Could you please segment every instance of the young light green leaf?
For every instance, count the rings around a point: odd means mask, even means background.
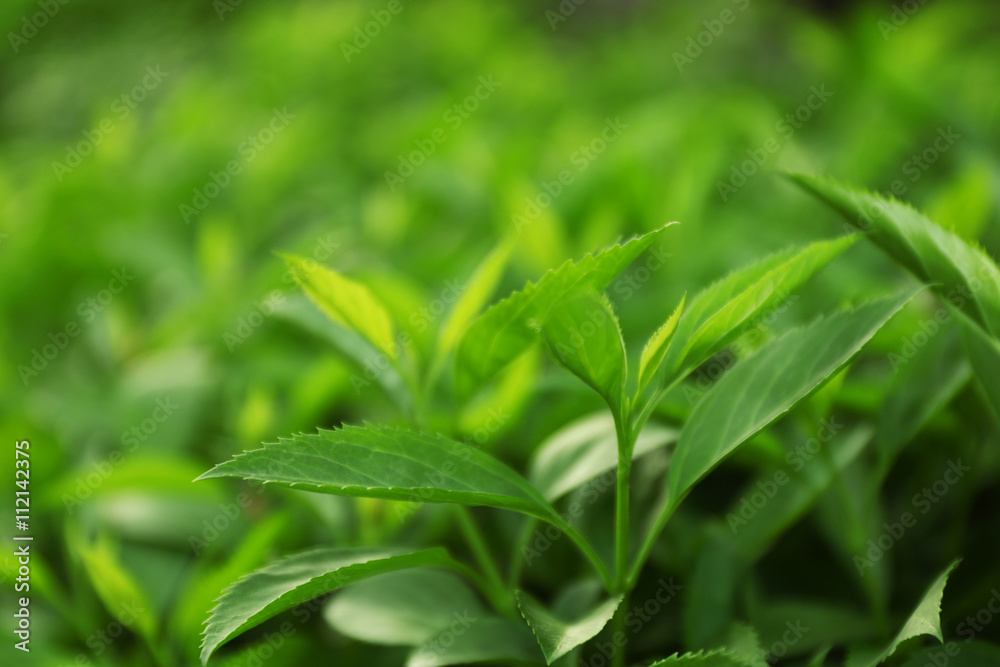
[[[669,317],[648,340],[641,354],[640,360],[639,375],[637,394],[641,394],[650,381],[655,375],[666,353],[673,334],[677,326],[678,321],[684,308],[686,297],[685,293],[673,312]]]
[[[213,653],[219,646],[235,636],[286,610],[347,585],[378,574],[400,569],[418,567],[456,567],[455,563],[442,548],[411,551],[396,549],[337,549],[323,548],[293,555],[265,567],[237,581],[219,599],[206,624],[201,655],[202,664],[206,664]]]
[[[456,350],[456,364],[457,382],[462,391],[467,391],[474,385],[485,382],[537,340],[537,334],[530,321],[544,321],[550,309],[567,295],[585,289],[602,290],[643,251],[662,236],[668,226],[592,255],[587,255],[577,262],[570,261],[547,273],[536,283],[529,282],[525,287],[490,307],[465,330]]]
[[[845,667],[875,667],[893,655],[900,644],[908,639],[924,635],[931,635],[943,643],[943,637],[940,624],[940,606],[944,590],[948,577],[959,563],[960,559],[952,562],[936,579],[927,590],[903,627],[892,641],[884,650],[872,649],[862,649],[852,652]]]
[[[313,302],[329,317],[342,326],[359,333],[378,350],[391,359],[396,359],[397,353],[391,318],[385,308],[367,287],[336,272],[310,259],[291,255],[282,255],[292,275]]]
[[[427,568],[415,568],[386,573],[353,584],[337,595],[325,608],[323,614],[328,623],[341,634],[364,642],[387,645],[419,646],[429,641],[457,620],[463,624],[468,619],[479,619],[485,612],[483,605],[464,580],[449,572]]]
[[[676,654],[658,662],[653,663],[650,667],[755,667],[754,663],[749,662],[743,657],[725,648],[706,652],[702,651],[694,653]]]
[[[958,307],[995,338],[1000,334],[1000,270],[984,250],[934,223],[906,204],[842,185],[832,180],[801,174],[792,174],[790,179],[840,212],[851,225],[869,233],[871,239],[893,258],[925,283],[933,283],[933,289],[947,301]]]
[[[488,454],[440,435],[431,435],[395,428],[367,425],[363,427],[348,426],[335,430],[321,430],[316,434],[299,434],[239,455],[218,465],[198,478],[241,477],[315,492],[416,502],[443,502],[488,506],[521,512],[548,521],[558,515],[548,502],[520,475]]]
[[[695,408],[681,432],[669,473],[670,502],[675,507],[693,485],[719,464],[733,449],[788,410],[851,360],[877,331],[920,290],[909,290],[904,293],[865,304],[853,311],[841,312],[792,331],[769,343],[730,371],[709,390]]]
[[[536,664],[543,659],[537,645],[530,632],[523,624],[516,624],[505,619],[494,617],[484,617],[466,626],[461,634],[454,633],[448,636],[449,642],[447,646],[437,637],[412,652],[405,667],[443,667],[478,663],[519,664]]]
[[[728,276],[697,295],[678,323],[673,342],[668,350],[668,367],[673,375],[684,375],[717,353],[741,334],[744,325],[766,310],[775,307],[811,277],[855,242],[855,236],[846,236],[835,239],[819,241],[800,249],[787,250]]]
[[[549,665],[568,653],[576,647],[593,638],[606,626],[623,600],[624,595],[619,595],[603,602],[576,620],[568,622],[558,618],[541,604],[520,590],[516,595],[518,606],[522,615],[532,631]]]
[[[606,295],[588,291],[565,298],[553,305],[542,322],[538,323],[546,347],[554,360],[596,390],[606,401],[613,411],[620,413],[623,400],[626,358],[625,348],[618,320]]]
[[[465,329],[489,300],[502,277],[512,246],[508,243],[503,243],[491,252],[479,265],[456,301],[441,329],[438,345],[438,354],[443,356],[452,350],[457,343]]]
[[[582,418],[557,431],[539,446],[529,468],[529,480],[550,502],[554,502],[566,494],[593,479],[615,468],[617,464],[617,439],[613,417],[605,411]],[[677,429],[654,423],[648,423],[638,437],[632,458],[637,458],[676,441]]]

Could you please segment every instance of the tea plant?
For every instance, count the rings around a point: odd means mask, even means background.
[[[630,358],[613,305],[603,290],[647,248],[669,240],[673,224],[558,267],[479,313],[502,278],[510,248],[502,246],[482,262],[439,330],[432,354],[426,360],[400,335],[388,311],[366,286],[308,260],[286,256],[287,265],[312,301],[338,325],[389,362],[379,380],[397,403],[407,427],[366,424],[291,436],[218,465],[201,478],[234,477],[320,493],[415,503],[457,504],[454,521],[476,563],[463,563],[441,547],[320,548],[284,558],[238,581],[225,592],[207,622],[201,656],[203,663],[224,643],[284,611],[352,584],[331,607],[330,621],[347,634],[379,643],[412,646],[407,665],[414,667],[482,662],[576,664],[580,646],[605,632],[603,658],[618,666],[627,664],[629,599],[672,517],[692,490],[730,455],[792,409],[836,378],[886,323],[924,289],[918,286],[835,312],[784,332],[745,355],[702,394],[678,430],[652,419],[660,404],[700,367],[737,342],[746,330],[857,241],[856,233],[778,252],[728,275],[692,297],[663,309],[664,322],[648,339],[637,358]],[[813,178],[794,177],[846,214],[849,220],[944,299],[963,324],[977,376],[988,399],[1000,409],[1000,273],[985,254],[906,207]],[[554,362],[590,387],[606,403],[608,415],[575,424],[542,447],[527,478],[491,454],[456,438],[458,407],[485,388],[539,343]],[[540,521],[568,536],[599,582],[600,595],[562,590],[551,609],[521,589],[522,551]],[[870,439],[860,428],[847,435],[833,465],[791,502],[775,503],[738,539],[746,563],[805,511]],[[752,628],[735,625],[720,644],[704,633],[697,653],[674,654],[656,665],[762,666],[776,658],[763,652]],[[910,617],[889,645],[857,647],[847,663],[852,667],[871,667],[890,657],[905,640],[926,633],[942,638],[937,610],[952,564],[927,590]],[[612,469],[615,477],[611,541],[596,540],[578,525],[585,509],[578,500],[565,507],[563,497]],[[490,507],[524,515],[524,530],[504,568],[467,506]],[[671,451],[655,505],[633,506],[633,462],[656,449]],[[877,619],[886,624],[885,591],[871,578],[863,581]],[[462,610],[473,610],[476,619],[450,635],[446,646],[436,639]],[[883,477],[906,440],[885,443],[880,453]],[[845,549],[868,536],[864,528],[846,520],[853,533]],[[830,646],[818,650],[810,664],[822,665]],[[491,608],[487,611],[463,582],[473,585]]]

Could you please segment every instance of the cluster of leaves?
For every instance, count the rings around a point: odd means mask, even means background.
[[[222,597],[207,622],[201,655],[205,664],[220,645],[296,605],[351,585],[330,607],[330,621],[345,634],[376,643],[410,645],[409,666],[485,662],[551,663],[578,658],[582,645],[605,631],[621,646],[610,656],[613,664],[626,665],[626,605],[671,517],[698,484],[745,442],[765,443],[769,426],[839,375],[879,331],[924,289],[922,285],[826,315],[806,325],[791,328],[744,357],[707,390],[678,427],[651,419],[665,399],[703,365],[734,344],[756,318],[769,312],[858,240],[854,233],[779,252],[732,273],[690,298],[681,298],[635,359],[629,358],[617,315],[604,290],[644,250],[671,237],[671,225],[561,266],[477,314],[490,299],[504,270],[506,246],[486,258],[440,328],[432,355],[425,361],[398,339],[392,318],[368,287],[304,258],[286,256],[287,265],[313,302],[337,324],[390,361],[384,384],[409,422],[404,428],[366,424],[297,435],[236,456],[201,477],[234,477],[321,493],[396,501],[458,504],[455,518],[477,563],[474,568],[439,548],[324,548],[292,555],[236,582]],[[961,322],[983,397],[1000,412],[1000,271],[985,253],[903,205],[809,176],[794,179],[835,207],[899,263],[944,299]],[[488,452],[460,441],[447,417],[540,343],[554,361],[601,395],[609,413],[572,426],[540,447],[527,478]],[[476,522],[463,506],[490,507],[523,514],[525,541],[540,520],[568,536],[592,569],[589,594],[550,590],[551,609],[520,588],[520,563],[508,563],[506,580]],[[706,553],[740,552],[745,564],[807,510],[870,439],[870,431],[858,428],[838,440],[836,449],[786,503],[775,504],[732,544],[706,547]],[[688,634],[693,653],[676,654],[656,664],[759,666],[768,664],[755,630],[744,625],[716,628],[708,621]],[[558,500],[611,469],[615,471],[615,502],[610,545],[585,534],[574,518],[556,508]],[[906,640],[925,633],[941,639],[939,604],[953,564],[932,583],[896,637],[886,646],[859,645],[850,652],[849,667],[874,667],[893,655]],[[633,508],[632,467],[638,457],[660,450],[671,456],[653,503]],[[472,608],[479,619],[443,650],[436,640],[455,612]],[[865,582],[874,610],[885,613],[885,591],[876,576]],[[905,440],[882,444],[879,453],[883,478]],[[853,525],[859,538],[843,545],[848,555],[868,537],[865,527]],[[821,666],[831,647],[819,646],[810,664]],[[476,588],[492,608],[485,610],[469,586]],[[721,609],[705,608],[704,613],[726,620]]]

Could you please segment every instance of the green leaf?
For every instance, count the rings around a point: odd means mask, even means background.
[[[606,410],[575,421],[554,433],[539,446],[529,468],[529,480],[550,502],[554,502],[574,489],[599,476],[617,467],[617,439],[613,417]],[[654,423],[647,423],[636,442],[633,458],[637,458],[676,441],[677,429]]]
[[[666,659],[654,663],[649,667],[755,667],[754,663],[749,662],[743,657],[731,651],[723,649],[706,652],[700,651],[696,653],[676,654]]]
[[[206,664],[213,653],[218,647],[235,636],[286,610],[342,587],[369,577],[390,571],[416,567],[455,567],[454,563],[443,548],[412,551],[397,549],[336,549],[324,548],[289,556],[236,581],[219,599],[206,624],[201,655],[202,664]]]
[[[608,624],[625,596],[619,595],[603,602],[578,619],[568,622],[558,618],[542,605],[525,593],[518,591],[516,597],[520,612],[531,629],[545,656],[547,664],[551,664],[580,645],[596,636]]]
[[[965,316],[958,317],[962,323],[967,352],[975,373],[976,379],[987,401],[992,408],[996,419],[1000,421],[1000,374],[996,369],[1000,368],[1000,341],[990,336]]]
[[[641,354],[640,360],[639,375],[637,394],[641,394],[650,381],[656,374],[665,355],[672,337],[684,308],[686,297],[685,293],[673,312],[669,317],[648,340]]]
[[[906,204],[842,185],[832,180],[801,174],[793,174],[792,180],[840,212],[851,225],[869,233],[871,239],[893,258],[925,283],[933,283],[933,289],[947,301],[962,310],[994,338],[1000,335],[1000,270],[984,250],[934,223]]]
[[[520,512],[547,521],[567,534],[581,549],[604,580],[609,581],[607,568],[588,542],[520,475],[487,453],[439,435],[431,435],[400,429],[368,425],[364,427],[347,426],[337,430],[321,430],[316,434],[299,434],[256,450],[246,452],[218,465],[198,478],[233,477],[256,480],[309,491],[345,496],[365,497],[414,502],[449,503],[492,507]]]
[[[756,667],[768,667],[767,652],[762,648],[760,638],[754,628],[742,622],[735,622],[728,628],[721,642],[719,642],[721,648],[724,648],[742,659],[747,663]]]
[[[394,361],[398,357],[394,338],[392,321],[386,309],[367,287],[309,259],[291,255],[281,255],[295,279],[314,303],[329,317],[342,326],[360,334],[378,350]]]
[[[932,416],[949,403],[970,380],[972,371],[954,331],[946,330],[929,336],[925,345],[906,358],[897,355],[889,358],[902,366],[897,369],[886,392],[879,415],[877,444],[879,455],[879,486],[903,449],[920,431]],[[981,332],[976,325],[971,325],[977,332]]]
[[[438,354],[443,356],[452,350],[469,324],[489,300],[503,275],[512,245],[505,242],[492,251],[480,264],[472,275],[441,328],[438,345]]]
[[[153,613],[154,608],[145,592],[139,585],[129,571],[122,566],[111,543],[102,538],[89,545],[72,535],[69,539],[74,551],[79,554],[89,579],[106,611],[116,619],[124,615],[135,618],[130,628],[139,634],[155,652],[158,621]]]
[[[587,291],[562,300],[551,308],[539,328],[547,349],[554,360],[596,390],[606,401],[613,411],[620,414],[623,400],[626,358],[624,343],[617,318],[610,303],[605,295]]]
[[[523,624],[516,624],[503,618],[485,617],[463,628],[461,633],[448,633],[446,643],[443,637],[436,637],[412,652],[405,667],[442,667],[486,662],[504,664],[537,664],[543,658],[531,634]]]
[[[536,283],[529,282],[525,287],[490,307],[466,329],[456,351],[456,379],[461,391],[468,391],[472,386],[485,382],[537,340],[537,334],[530,321],[544,321],[550,309],[567,295],[585,289],[602,290],[642,252],[661,236],[668,226],[614,246],[594,255],[588,255],[576,262],[570,261],[547,273]]]
[[[881,327],[920,290],[909,290],[901,294],[871,302],[852,311],[841,312],[789,332],[769,343],[723,376],[704,396],[695,408],[681,432],[669,473],[670,504],[676,506],[693,485],[713,469],[740,444],[783,414],[850,361]]]
[[[822,268],[854,243],[856,237],[846,236],[835,239],[819,241],[800,249],[796,248],[787,249],[734,272],[699,293],[686,308],[676,327],[665,363],[671,377],[682,376],[717,353],[739,337],[744,327],[752,318],[777,305]]]
[[[875,667],[894,654],[899,645],[910,638],[926,635],[933,636],[943,643],[943,637],[940,624],[940,606],[945,586],[949,576],[959,563],[959,558],[950,564],[936,579],[927,590],[903,627],[892,641],[884,650],[872,649],[860,649],[852,652],[845,667]]]
[[[829,487],[858,456],[873,437],[875,431],[865,423],[841,434],[837,434],[831,441],[822,445],[830,455],[817,456],[804,463],[800,471],[790,470],[783,459],[781,467],[767,468],[733,505],[725,517],[729,528],[735,533],[736,547],[748,562],[754,562],[768,550],[779,536],[810,510]],[[787,484],[780,492],[780,502],[769,502],[756,510],[751,519],[743,519],[740,512],[746,512],[743,504],[751,494],[760,490],[758,483],[773,482],[779,469],[787,474]],[[795,447],[801,446],[801,441],[797,441]]]
[[[357,640],[376,644],[418,646],[429,641],[456,620],[478,619],[486,613],[482,604],[466,582],[454,574],[436,569],[420,568],[395,571],[373,577],[353,584],[337,595],[324,609],[324,618],[340,633]]]
[[[217,466],[197,479],[232,477],[252,479],[315,492],[416,502],[443,502],[488,506],[520,512],[548,521],[559,518],[552,506],[522,477],[495,458],[474,448],[439,435],[431,435],[395,428],[368,425],[364,427],[347,426],[337,430],[321,430],[316,434],[299,434],[239,455]]]

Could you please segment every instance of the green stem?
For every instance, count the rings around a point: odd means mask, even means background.
[[[473,520],[468,509],[460,505],[455,505],[461,530],[478,564],[485,576],[486,583],[493,592],[491,598],[498,610],[506,614],[512,613],[514,606],[514,602],[501,576],[498,568],[478,527]]]
[[[630,477],[636,430],[634,432],[630,407],[626,402],[621,414],[614,414],[618,449],[618,462],[616,474],[615,552],[615,592],[627,596],[629,588],[628,579],[629,569],[629,525]],[[626,661],[627,641],[624,641],[626,604],[619,607],[613,619],[612,640],[614,651],[612,659],[612,667],[625,667]],[[622,638],[620,646],[618,637]]]

